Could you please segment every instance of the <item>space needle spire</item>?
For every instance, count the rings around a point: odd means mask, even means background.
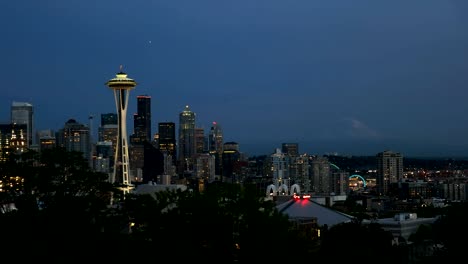
[[[117,73],[115,78],[113,78],[106,82],[106,86],[113,90],[116,106],[118,121],[118,132],[117,145],[115,149],[114,164],[113,174],[111,176],[111,183],[116,183],[122,186],[124,194],[128,193],[131,188],[129,158],[127,127],[126,121],[127,119],[127,108],[130,91],[136,87],[137,83],[132,79],[128,78],[126,73],[123,72],[122,65],[120,65],[120,72]]]

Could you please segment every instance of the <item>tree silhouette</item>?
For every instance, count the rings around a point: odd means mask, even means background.
[[[361,263],[399,263],[396,252],[396,248],[392,247],[392,241],[393,237],[390,233],[383,230],[379,224],[373,223],[366,225],[361,224],[359,220],[348,223],[344,223],[333,226],[323,234],[320,255],[321,259],[327,259],[332,262]]]
[[[0,176],[2,181],[0,222],[2,250],[18,260],[27,255],[32,255],[39,261],[67,263],[93,259],[105,261],[142,260],[157,262],[161,255],[179,261],[193,261],[200,260],[219,263],[248,262],[255,260],[300,262],[314,260],[343,261],[347,263],[402,263],[406,253],[392,245],[392,235],[377,224],[362,225],[360,221],[336,225],[323,230],[321,238],[314,237],[309,230],[301,230],[291,223],[288,218],[277,210],[274,202],[266,199],[252,184],[242,185],[218,182],[208,184],[203,192],[192,190],[165,190],[146,195],[131,193],[112,206],[108,206],[110,194],[117,192],[107,180],[107,175],[90,170],[86,161],[80,152],[70,152],[58,148],[39,152],[30,151],[20,154],[12,154],[0,163]],[[411,238],[415,241],[423,240],[432,234],[435,240],[448,248],[443,256],[452,259],[463,251],[464,243],[456,243],[458,235],[467,233],[462,227],[468,218],[466,205],[450,207],[431,230],[421,230]],[[354,211],[359,211],[353,202]]]
[[[308,243],[303,243],[306,239],[292,229],[292,225],[285,216],[277,211],[273,202],[269,201],[258,195],[254,186],[244,186],[228,183],[219,183],[208,186],[204,192],[174,190],[157,192],[153,195],[130,195],[125,199],[123,211],[129,214],[121,218],[131,220],[131,239],[146,248],[152,248],[171,256],[176,256],[177,260],[195,260],[216,261],[220,263],[229,263],[233,261],[243,262],[250,262],[254,258],[267,258],[266,254],[274,260],[284,260],[297,259],[308,254],[307,250],[300,250]]]
[[[81,152],[69,152],[61,148],[55,148],[38,153],[31,150],[21,154],[12,153],[6,160],[0,164],[2,179],[21,179],[18,184],[3,191],[1,204],[8,202],[13,202],[18,209],[1,215],[1,225],[6,230],[1,234],[7,246],[13,253],[31,252],[39,258],[49,259],[53,256],[59,257],[75,251],[79,245],[81,249],[86,248],[91,245],[94,237],[99,234],[101,219],[105,217],[108,203],[107,197],[113,186],[105,181],[106,175],[91,171]]]

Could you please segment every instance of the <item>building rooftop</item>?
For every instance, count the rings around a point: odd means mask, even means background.
[[[322,226],[326,225],[330,227],[334,225],[343,223],[350,222],[354,219],[354,217],[329,208],[319,204],[313,201],[309,198],[301,198],[299,199],[291,199],[281,204],[277,205],[277,209],[281,212],[289,216],[290,219],[301,218],[316,218],[318,226]]]
[[[420,225],[430,225],[434,223],[437,219],[437,217],[427,218],[418,218],[416,213],[400,213],[390,218],[385,218],[370,220],[363,220],[363,224],[377,223],[381,225],[384,230],[392,233],[395,238],[402,238],[406,240],[410,237],[410,235],[416,232]]]

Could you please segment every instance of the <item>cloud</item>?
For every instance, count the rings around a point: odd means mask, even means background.
[[[356,138],[377,139],[381,137],[379,133],[375,130],[371,128],[363,122],[357,119],[353,118],[346,118],[345,120],[349,123],[349,127],[347,128],[350,135],[355,138]]]

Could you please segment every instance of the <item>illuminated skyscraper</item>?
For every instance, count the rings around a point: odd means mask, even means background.
[[[127,131],[127,126],[126,122],[127,118],[127,109],[130,90],[134,89],[137,85],[135,81],[127,77],[127,74],[122,71],[122,67],[121,65],[120,72],[116,74],[116,77],[106,82],[106,86],[113,90],[116,105],[118,121],[118,139],[115,153],[114,172],[111,179],[111,183],[121,183],[124,187],[124,194],[128,192],[131,184],[129,174],[130,170],[129,165],[128,138]]]
[[[134,116],[134,133],[131,138],[131,143],[141,144],[145,141],[150,142],[152,141],[151,124],[151,97],[146,95],[138,95],[137,98],[137,112]]]
[[[69,119],[65,124],[63,129],[58,130],[58,146],[63,147],[68,151],[73,151],[82,152],[83,156],[86,160],[90,161],[91,157],[90,156],[90,129],[85,125],[78,122],[74,119]]]
[[[105,126],[106,125],[117,125],[118,123],[118,118],[116,113],[107,113],[105,114],[101,114],[101,127]]]
[[[98,141],[96,145],[96,158],[95,165],[95,169],[102,172],[106,172],[112,175],[114,171],[115,154],[116,152],[118,137],[118,118],[117,113],[106,113],[101,115],[101,121],[100,126],[98,129]],[[112,148],[110,154],[106,151],[108,147]],[[106,163],[103,166],[102,163]],[[109,171],[105,171],[106,168]]]
[[[148,159],[145,158],[145,143],[149,143],[152,141],[151,130],[151,97],[146,95],[137,95],[137,113],[133,114],[134,125],[134,129],[133,133],[130,137],[129,154],[130,152],[130,166],[131,168],[130,173],[132,176],[131,181],[137,182],[141,182],[143,175],[144,167],[149,168],[150,164],[145,164],[145,159],[148,163]]]
[[[29,148],[33,142],[33,105],[29,103],[25,102],[13,102],[11,106],[11,123],[21,125],[26,125],[26,146]]]
[[[220,175],[221,173],[222,158],[224,141],[223,140],[223,135],[221,127],[217,122],[212,122],[212,125],[209,132],[208,145],[208,150],[210,154],[215,156],[215,167],[216,175]]]
[[[159,148],[161,152],[166,153],[166,154],[171,156],[172,160],[172,164],[170,165],[175,165],[177,157],[176,154],[177,153],[176,148],[175,124],[174,122],[173,122],[160,122],[158,125],[158,133],[159,137],[158,142],[158,148]]]
[[[179,152],[178,150],[179,173],[183,173],[185,171],[190,171],[193,167],[193,160],[196,149],[195,142],[195,113],[191,111],[188,104],[183,111],[179,115]]]
[[[46,129],[48,130],[43,130],[37,131],[36,136],[36,142],[38,143],[39,147],[39,151],[44,151],[42,150],[48,149],[55,148],[57,142],[56,135],[54,131],[50,129]]]
[[[240,169],[239,163],[241,159],[241,155],[238,142],[227,142],[223,144],[222,163],[221,168],[222,166],[222,172],[221,174],[224,179],[232,183],[239,183],[240,177],[240,173],[239,169]]]
[[[205,153],[205,137],[204,128],[195,128],[194,136],[195,140],[195,154],[200,154]]]
[[[381,152],[376,155],[377,161],[377,175],[376,179],[377,189],[379,193],[385,195],[389,190],[390,184],[398,182],[399,180],[403,178],[403,156],[399,153],[394,152],[386,150],[386,151]]]
[[[22,152],[26,150],[26,136],[25,138],[27,128],[27,124],[10,124],[12,123],[4,124],[0,123],[0,161],[5,160],[10,152],[14,152],[18,153]]]
[[[292,157],[295,157],[299,155],[298,147],[298,143],[282,143],[282,152]]]
[[[116,156],[115,155],[117,143],[118,135],[118,118],[116,113],[109,113],[105,114],[101,114],[101,124],[99,128],[98,129],[98,142],[112,142],[112,146],[113,152],[112,157]],[[113,164],[114,161],[111,162],[111,167],[112,167],[114,163]]]
[[[287,186],[286,190],[287,188],[288,190],[290,186],[289,177],[289,156],[282,152],[281,149],[277,148],[274,153],[270,155],[271,165],[271,171],[273,178],[273,183],[279,191],[280,187],[284,192],[284,188],[281,188],[283,186]],[[223,155],[223,160],[224,158],[224,153]],[[224,172],[224,168],[223,166],[223,170]]]
[[[223,139],[223,135],[221,127],[217,122],[212,122],[212,127],[210,128],[208,144],[209,144],[209,152],[212,154],[218,153],[216,154],[221,155],[223,150],[223,143],[224,145]]]
[[[331,176],[330,163],[327,157],[318,157],[313,160],[311,165],[312,169],[311,182],[311,193],[318,195],[330,195],[331,191]]]

